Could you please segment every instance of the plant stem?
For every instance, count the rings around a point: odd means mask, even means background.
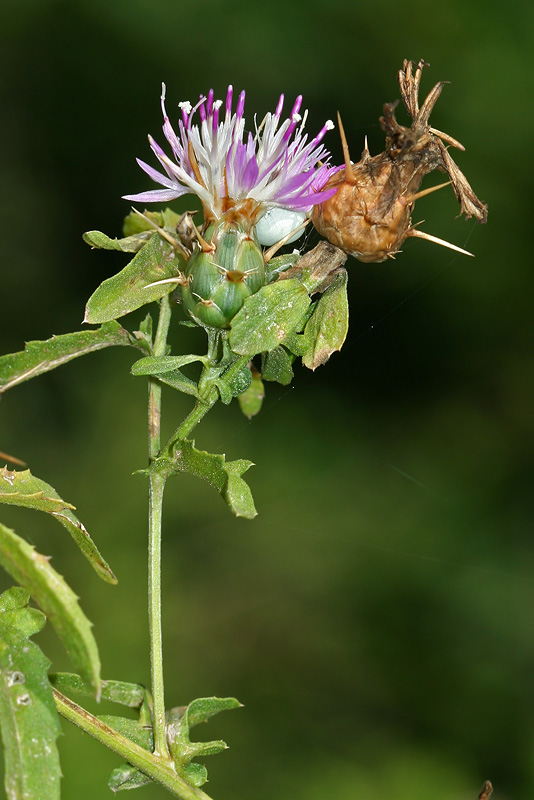
[[[172,446],[179,440],[187,437],[219,399],[219,395],[214,385],[212,385],[207,399],[198,400],[192,410],[172,435],[165,446],[164,450],[168,452],[172,451]],[[231,380],[250,360],[248,356],[243,356],[236,359],[227,370],[224,377]],[[205,368],[204,372],[208,371]]]
[[[149,501],[148,581],[149,627],[150,641],[151,685],[153,700],[154,755],[171,760],[166,739],[161,616],[161,526],[163,497],[166,475],[154,471],[150,476]],[[149,458],[151,462],[159,454],[161,441],[160,425],[161,421],[161,386],[157,380],[149,377],[149,417],[148,421],[149,437]],[[167,336],[170,322],[171,310],[168,296],[164,296],[160,303],[160,312],[153,350],[154,356],[161,356],[165,354]]]
[[[102,743],[123,758],[129,763],[160,784],[181,800],[210,800],[209,796],[200,790],[189,785],[176,773],[168,760],[150,752],[141,747],[111,728],[96,717],[55,689],[53,689],[54,698],[58,712],[65,718]]]

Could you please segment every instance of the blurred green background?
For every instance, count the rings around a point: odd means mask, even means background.
[[[231,750],[208,761],[208,792],[218,800],[475,800],[484,778],[493,780],[496,800],[530,800],[534,795],[534,552],[533,521],[534,355],[530,144],[534,7],[528,4],[473,1],[352,3],[347,0],[252,3],[206,0],[197,6],[175,0],[20,0],[3,5],[0,33],[0,152],[2,241],[1,352],[22,349],[24,341],[79,329],[86,300],[99,283],[126,263],[122,255],[88,250],[80,233],[95,228],[116,236],[130,205],[119,196],[152,187],[133,159],[151,159],[145,134],[161,139],[160,81],[167,82],[168,109],[213,87],[221,97],[228,83],[247,90],[248,116],[274,108],[281,90],[289,103],[302,92],[313,132],[340,109],[355,161],[368,134],[372,155],[384,148],[378,120],[384,102],[398,98],[396,74],[404,58],[426,58],[423,93],[439,80],[448,80],[431,121],[467,146],[456,160],[490,210],[487,227],[460,218],[452,190],[419,201],[413,219],[425,219],[425,230],[475,252],[474,260],[413,239],[395,261],[372,266],[350,260],[351,333],[342,352],[314,374],[299,367],[292,388],[269,387],[262,414],[249,423],[234,405],[216,410],[197,430],[198,446],[257,463],[248,475],[260,514],[254,522],[233,519],[213,490],[189,476],[168,484],[164,538],[164,628],[168,705],[183,704],[200,695],[236,695],[246,708],[216,718],[202,734],[228,740]],[[146,464],[145,383],[128,375],[134,353],[120,349],[84,358],[8,393],[0,405],[0,448],[21,458],[71,502],[120,578],[116,589],[100,583],[61,528],[29,511],[6,509],[1,518],[46,553],[80,595],[100,643],[104,676],[148,683],[145,557],[146,482],[130,473]],[[110,797],[105,778],[118,759],[65,723],[61,746],[65,800]],[[171,431],[190,406],[170,390],[164,394],[165,431]],[[36,637],[57,670],[70,668],[52,632]],[[167,796],[155,786],[137,790],[145,800]],[[334,131],[326,139],[338,163],[342,157]],[[195,331],[182,347],[203,346]],[[134,328],[141,316],[123,321]]]

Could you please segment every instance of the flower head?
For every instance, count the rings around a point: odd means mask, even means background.
[[[165,174],[138,159],[138,163],[151,179],[165,188],[125,196],[125,199],[147,202],[169,201],[188,193],[196,194],[201,199],[206,219],[218,219],[230,209],[235,209],[255,224],[269,207],[278,207],[296,211],[310,211],[314,205],[331,198],[337,189],[321,190],[329,178],[329,168],[326,163],[318,166],[319,161],[325,162],[330,155],[321,143],[326,131],[334,126],[329,120],[310,142],[304,131],[307,112],[300,116],[302,97],[297,97],[289,117],[281,123],[284,98],[281,94],[275,113],[268,113],[255,132],[246,134],[244,114],[245,92],[239,94],[236,111],[232,111],[233,87],[228,87],[223,118],[221,111],[224,102],[215,99],[212,89],[205,98],[202,94],[194,107],[188,102],[179,103],[181,114],[177,134],[171,125],[165,107],[165,85],[163,85],[161,103],[164,120],[163,131],[174,157],[170,159],[150,135],[149,143]],[[196,111],[201,121],[193,125]]]

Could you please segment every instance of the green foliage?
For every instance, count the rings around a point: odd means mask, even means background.
[[[230,346],[235,353],[251,357],[265,351],[271,351],[302,325],[310,300],[306,289],[299,280],[294,278],[275,282],[265,286],[245,301],[242,308],[233,319],[229,338]]]
[[[288,385],[292,380],[294,376],[292,365],[294,357],[284,346],[280,345],[272,350],[262,354],[262,359],[261,374],[263,379],[267,381],[275,381],[283,385]]]
[[[54,489],[48,484],[32,475],[29,469],[21,472],[10,471],[4,466],[0,471],[0,503],[2,503],[30,508],[48,513],[67,529],[83,554],[91,564],[98,575],[108,583],[116,584],[117,580],[111,569],[100,553],[86,529],[73,513],[75,507],[63,501]]]
[[[58,800],[60,796],[60,780],[61,774],[56,741],[61,731],[47,672],[50,663],[30,637],[41,630],[45,623],[45,616],[39,610],[28,607],[29,595],[25,588],[15,587],[0,595],[0,723],[4,747],[6,796],[15,800]]]
[[[97,646],[92,631],[92,626],[80,608],[77,597],[62,577],[50,564],[48,558],[40,554],[30,545],[5,526],[0,523],[0,564],[32,597],[50,621],[72,661],[86,682],[90,684],[98,697],[100,692],[100,661]]]
[[[175,233],[180,222],[181,216],[168,207],[162,211],[157,211],[145,210],[142,214],[136,211],[131,211],[125,218],[123,224],[123,234],[126,238],[145,232],[153,231],[160,227],[171,233]]]
[[[109,701],[132,708],[140,708],[146,699],[147,691],[143,686],[131,683],[111,680],[101,680],[101,699]],[[67,695],[78,694],[88,698],[94,696],[92,689],[80,676],[72,673],[55,673],[50,675],[50,681],[57,690]]]
[[[242,413],[250,419],[260,412],[265,394],[265,388],[260,375],[255,369],[251,373],[252,378],[250,384],[246,390],[238,396],[239,403]]]
[[[207,781],[207,771],[203,765],[192,763],[193,760],[221,752],[227,748],[226,742],[219,740],[204,742],[191,742],[190,737],[190,728],[207,720],[222,711],[238,708],[242,705],[234,698],[229,697],[225,698],[210,697],[200,698],[191,702],[186,708],[181,707],[171,710],[167,715],[167,736],[171,753],[177,770],[185,779],[194,786],[200,787]]]
[[[348,330],[348,306],[347,287],[348,277],[346,271],[342,270],[338,274],[333,282],[321,296],[315,306],[311,315],[306,324],[302,335],[296,334],[286,343],[290,350],[297,355],[301,355],[303,364],[310,369],[314,370],[328,360],[333,352],[340,350],[346,338]]]
[[[250,461],[243,459],[227,462],[224,455],[211,454],[197,449],[192,441],[185,439],[179,439],[174,444],[172,450],[172,460],[162,459],[155,461],[152,468],[157,469],[163,468],[170,474],[182,472],[188,472],[204,480],[217,489],[235,516],[250,519],[254,518],[257,514],[249,487],[241,476],[253,465]]]
[[[105,281],[96,289],[87,303],[84,321],[90,323],[100,323],[109,321],[125,315],[151,302],[158,300],[173,290],[177,284],[170,282],[160,283],[180,276],[185,266],[185,261],[182,254],[158,234],[150,238],[123,270]]]
[[[0,357],[0,394],[20,383],[64,364],[77,357],[111,346],[120,346],[135,345],[135,341],[126,330],[121,327],[118,323],[113,321],[103,325],[95,330],[77,332],[53,337],[44,341],[30,341],[22,351]]]
[[[99,231],[90,231],[83,234],[83,240],[93,248],[135,253],[139,251],[157,231],[153,230],[145,231],[121,239],[111,238]]]

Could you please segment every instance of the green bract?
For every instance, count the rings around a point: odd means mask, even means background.
[[[222,220],[209,226],[204,237],[207,243],[214,246],[214,250],[210,252],[197,247],[189,260],[186,271],[188,284],[182,288],[184,306],[195,321],[204,326],[223,329],[229,327],[232,319],[242,306],[246,298],[258,291],[265,284],[265,270],[263,257],[255,233],[249,230],[241,223],[223,218]]]

